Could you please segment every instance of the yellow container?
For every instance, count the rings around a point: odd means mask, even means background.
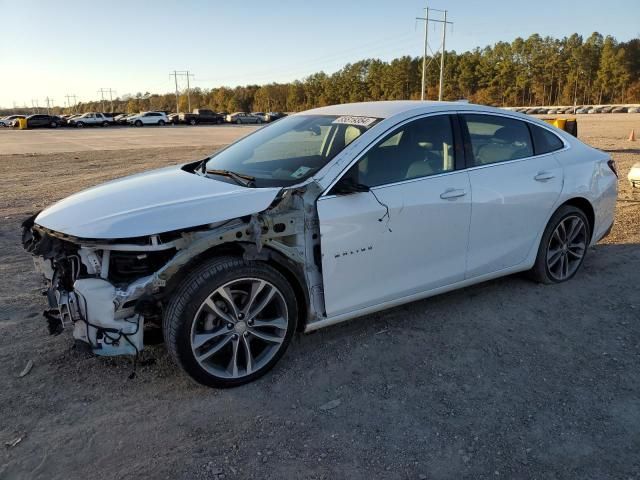
[[[556,127],[562,130],[565,130],[566,120],[567,119],[555,119],[553,123],[552,124]]]
[[[27,122],[26,118],[20,118],[16,120],[18,120],[18,123],[19,129],[27,129]]]
[[[567,119],[563,119],[547,118],[549,119],[544,119],[544,121],[564,131],[566,123]]]

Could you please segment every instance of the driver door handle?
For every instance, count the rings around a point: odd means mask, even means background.
[[[553,173],[546,171],[541,171],[533,178],[537,181],[541,181],[542,182],[550,180],[556,177]]]
[[[462,189],[456,189],[450,188],[446,190],[440,195],[440,199],[445,199],[449,200],[461,197],[466,195],[466,191]]]

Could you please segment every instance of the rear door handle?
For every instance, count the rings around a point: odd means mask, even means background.
[[[537,181],[541,181],[542,182],[550,180],[556,177],[553,173],[545,171],[541,171],[533,178]]]
[[[466,195],[466,191],[462,189],[455,189],[452,188],[445,190],[446,191],[439,195],[441,199],[449,199],[447,200],[458,198]]]

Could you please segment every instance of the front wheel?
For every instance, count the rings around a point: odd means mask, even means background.
[[[84,127],[84,123],[82,122],[76,122],[76,127],[78,128],[82,128]]]
[[[107,121],[103,121],[101,125],[103,127],[107,127],[109,126],[109,122]]]
[[[138,127],[142,127],[143,124],[141,120],[136,120],[134,123],[135,126]]]
[[[577,272],[583,263],[591,237],[589,222],[583,211],[575,207],[566,205],[558,209],[551,218],[542,237],[534,266],[529,273],[532,278],[540,283],[551,284],[564,282],[572,278]]]
[[[190,124],[188,125],[195,126],[197,122],[196,121],[196,120],[192,118],[193,119],[190,119],[188,123]]]
[[[163,319],[163,331],[167,348],[174,360],[197,382],[211,387],[233,387],[253,381],[268,372],[283,355],[296,329],[297,317],[297,303],[292,288],[288,282],[277,270],[262,262],[249,262],[235,257],[223,257],[212,259],[187,276],[170,300]]]

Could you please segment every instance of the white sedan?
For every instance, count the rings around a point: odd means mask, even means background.
[[[461,103],[399,101],[336,105],[294,114],[255,132],[203,160],[128,177],[80,192],[25,220],[23,241],[49,282],[49,309],[45,313],[52,333],[70,326],[74,337],[99,355],[136,354],[144,347],[144,328],[161,327],[169,353],[195,380],[206,385],[224,387],[246,383],[264,374],[282,357],[295,331],[310,331],[423,298],[517,272],[528,271],[532,279],[547,284],[563,283],[578,273],[589,247],[605,236],[612,227],[617,194],[617,174],[610,156],[543,122],[524,114]]]
[[[144,125],[154,125],[163,126],[169,122],[167,115],[163,112],[141,112],[141,113],[127,117],[126,120],[128,124],[133,125],[137,127],[141,127]]]

